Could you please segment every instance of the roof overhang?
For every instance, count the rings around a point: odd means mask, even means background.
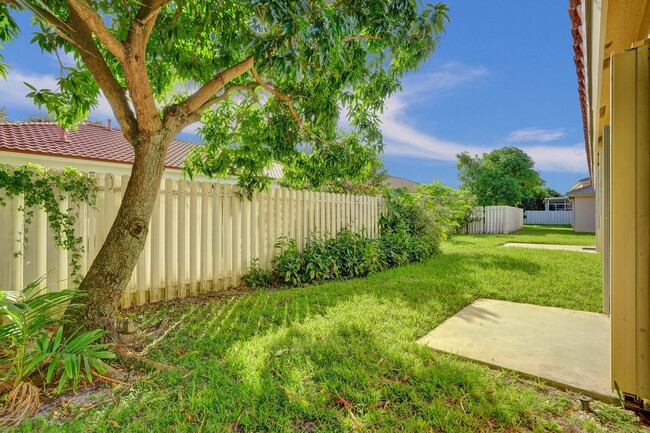
[[[603,126],[609,124],[610,79],[609,79],[611,55],[632,48],[634,44],[647,38],[650,31],[650,0],[608,0],[594,1],[570,0],[569,13],[572,23],[576,68],[578,72],[578,87],[583,120],[583,130],[585,134],[585,145],[590,174],[592,178],[595,166],[594,156],[603,145]]]
[[[543,202],[561,201],[565,201],[569,197],[565,196],[560,196],[562,197],[552,197],[544,198]]]
[[[569,194],[568,197],[569,199],[582,198],[591,198],[595,197],[595,193],[593,192],[589,193],[583,193]]]

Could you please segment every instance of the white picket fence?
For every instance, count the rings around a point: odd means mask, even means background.
[[[573,224],[573,211],[536,211],[526,210],[524,213],[524,223],[527,224],[554,225],[569,225]]]
[[[488,206],[486,207],[478,207],[474,208],[472,217],[474,221],[466,225],[460,232],[467,234],[508,234],[520,230],[523,226],[523,209],[507,206]]]
[[[274,245],[279,237],[286,236],[296,239],[299,247],[304,246],[311,233],[335,235],[346,226],[356,231],[365,230],[371,236],[377,236],[381,201],[375,197],[299,191],[276,188],[255,194],[252,200],[240,199],[236,185],[207,182],[195,182],[166,179],[163,183],[154,209],[147,241],[121,302],[122,307],[178,298],[213,291],[238,284],[240,277],[251,265],[255,258],[259,258],[259,266],[268,268],[276,252]],[[52,291],[64,289],[70,285],[70,252],[59,248],[55,242],[44,212],[37,209],[30,227],[27,245],[17,241],[18,233],[24,230],[23,213],[17,211],[23,199],[7,200],[7,207],[0,207],[0,289],[16,290],[48,272],[43,286]],[[83,275],[101,247],[120,205],[128,177],[110,174],[93,174],[98,184],[97,207],[79,206],[80,217],[77,229],[83,238],[84,251],[81,263]]]

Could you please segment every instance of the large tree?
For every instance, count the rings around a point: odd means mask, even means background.
[[[516,206],[521,205],[523,198],[533,196],[545,184],[540,175],[534,168],[534,160],[523,151],[515,147],[504,147],[482,155],[473,157],[465,152],[457,155],[458,161],[457,165],[458,175],[462,188],[471,192],[476,197],[478,206],[505,205]]]
[[[79,288],[87,293],[84,307],[71,314],[72,323],[88,328],[101,327],[113,332],[116,305],[145,243],[149,221],[160,184],[169,143],[185,126],[202,121],[201,135],[205,145],[189,157],[188,172],[199,171],[213,176],[238,175],[242,187],[261,188],[269,181],[262,173],[274,160],[295,165],[301,151],[332,156],[346,152],[327,152],[327,148],[340,146],[352,149],[359,146],[378,152],[383,148],[378,119],[387,97],[400,88],[402,74],[418,67],[434,51],[447,18],[447,5],[422,5],[415,0],[311,1],[272,0],[198,1],[174,0],[100,0],[40,1],[0,0],[0,42],[10,42],[20,31],[10,10],[29,10],[38,28],[31,42],[63,59],[62,52],[73,55],[75,65],[63,65],[57,89],[32,89],[30,96],[64,127],[72,127],[86,117],[103,92],[135,154],[131,176],[114,224]],[[352,130],[344,133],[336,127],[341,113],[346,112]],[[0,76],[10,72],[0,56]],[[325,164],[322,175],[325,179],[329,170]],[[321,167],[315,161],[308,166]]]
[[[533,196],[527,196],[522,199],[522,207],[527,210],[545,210],[545,199],[555,197],[561,197],[561,194],[557,191],[549,187],[539,187],[535,192]]]

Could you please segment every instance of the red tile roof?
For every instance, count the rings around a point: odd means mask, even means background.
[[[68,130],[66,134],[67,141],[63,141],[61,128],[54,123],[38,122],[16,122],[14,123],[0,123],[0,151],[8,151],[49,155],[59,157],[132,164],[134,160],[134,152],[132,147],[125,138],[121,130],[117,129],[110,129],[105,126],[90,124],[79,125],[78,130]],[[192,148],[200,144],[198,143],[174,139],[170,145],[165,164],[167,168],[180,168],[184,159]]]
[[[590,179],[592,175],[590,136],[589,129],[588,104],[586,77],[586,67],[584,62],[585,54],[585,43],[582,32],[582,21],[580,13],[582,6],[582,0],[569,0],[569,6],[568,10],[571,22],[571,32],[573,40],[574,58],[578,84],[578,89],[583,125],[583,130],[585,145],[585,149],[587,156],[587,161]]]

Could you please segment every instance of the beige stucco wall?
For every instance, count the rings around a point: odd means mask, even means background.
[[[68,166],[73,167],[83,172],[108,173],[119,175],[130,175],[131,171],[132,165],[127,163],[117,163],[76,158],[57,157],[48,155],[42,155],[20,152],[12,152],[0,150],[0,163],[16,166],[32,163],[37,164],[49,169],[61,170]],[[178,180],[183,178],[183,174],[180,169],[167,167],[164,172],[163,179],[173,179]],[[236,183],[235,177],[219,180],[220,183],[225,183],[232,184]],[[198,175],[192,180],[201,181],[212,181],[207,176]]]
[[[573,208],[574,210],[574,231],[579,232],[595,232],[596,227],[595,210],[595,197],[593,194],[588,196],[576,196],[573,198],[574,204]]]

